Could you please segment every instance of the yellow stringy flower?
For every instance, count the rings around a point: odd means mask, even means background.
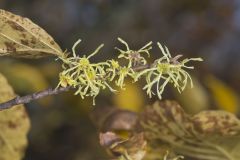
[[[77,45],[82,41],[79,40],[73,45],[72,50],[72,57],[66,52],[59,58],[62,62],[62,66],[63,70],[59,75],[59,83],[57,87],[65,87],[70,86],[76,89],[75,95],[80,95],[83,99],[87,96],[93,97],[93,104],[95,104],[95,97],[99,94],[102,89],[108,89],[112,92],[117,92],[109,84],[114,80],[117,87],[118,86],[122,89],[124,89],[125,83],[125,79],[129,77],[136,81],[141,78],[144,77],[146,81],[146,85],[142,88],[147,91],[147,94],[151,97],[154,93],[152,87],[156,85],[158,98],[159,97],[160,99],[165,87],[168,83],[172,84],[180,93],[184,90],[188,82],[190,81],[192,87],[192,80],[188,72],[184,69],[193,69],[193,66],[185,66],[190,61],[202,61],[202,58],[196,58],[184,59],[180,62],[181,55],[177,55],[176,57],[172,57],[167,47],[157,43],[159,48],[164,56],[156,60],[155,60],[153,64],[147,64],[147,60],[141,55],[144,53],[150,56],[150,52],[149,52],[152,48],[152,42],[148,43],[138,50],[131,50],[126,42],[120,38],[117,40],[126,46],[126,50],[116,48],[120,53],[118,58],[124,58],[127,62],[127,66],[121,66],[117,60],[106,60],[105,62],[93,63],[90,60],[90,58],[97,54],[104,45],[102,44],[92,53],[87,56],[85,54],[81,57],[76,54],[75,49]]]
[[[150,56],[149,50],[153,49],[152,48],[152,41],[151,41],[144,46],[138,50],[131,50],[128,45],[123,39],[119,38],[118,39],[119,41],[126,46],[126,50],[118,49],[120,48],[115,47],[115,49],[117,49],[120,53],[118,57],[119,58],[123,58],[129,61],[128,66],[128,68],[132,68],[131,67],[143,64],[143,65],[147,63],[147,62],[145,58],[141,56],[142,53],[146,53],[148,56],[149,58]]]
[[[148,83],[144,86],[143,90],[147,90],[147,94],[151,97],[153,93],[152,88],[155,83],[157,88],[157,94],[160,99],[162,98],[162,94],[167,84],[170,83],[180,92],[181,92],[185,89],[189,79],[192,88],[192,85],[193,87],[191,77],[187,71],[184,70],[187,69],[194,69],[194,67],[192,66],[186,66],[186,63],[190,61],[202,61],[202,59],[200,58],[195,58],[185,59],[179,62],[178,59],[183,56],[181,55],[177,55],[176,57],[172,57],[167,47],[163,47],[159,42],[157,44],[163,55],[164,56],[160,58],[156,60],[155,60],[154,64],[148,69],[145,70],[141,72],[135,77],[135,81],[142,76],[145,75],[146,83]]]

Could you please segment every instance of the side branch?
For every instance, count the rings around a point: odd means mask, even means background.
[[[74,87],[68,86],[67,87],[51,88],[38,92],[35,92],[35,93],[20,97],[20,96],[15,97],[15,98],[10,100],[6,102],[0,103],[0,111],[6,109],[8,109],[16,105],[29,103],[30,102],[34,100],[36,100],[47,96],[59,94],[59,93],[68,91]],[[141,66],[136,66],[131,69],[134,69],[132,70],[139,71],[149,68],[149,65],[139,65]]]
[[[58,94],[62,92],[69,91],[72,87],[69,86],[67,87],[51,88],[38,92],[24,96],[20,97],[21,96],[18,96],[15,98],[6,102],[0,104],[0,110],[8,109],[16,105],[28,103],[34,100],[35,100],[45,97],[45,96],[54,95]]]

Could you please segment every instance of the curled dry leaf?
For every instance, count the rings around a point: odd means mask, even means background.
[[[106,132],[104,133],[100,133],[99,135],[100,145],[104,147],[110,147],[110,148],[116,145],[125,141],[126,140],[124,140],[118,136],[113,132]]]
[[[20,105],[7,110],[0,111],[0,160],[20,160],[24,156],[26,145],[27,147],[27,134],[29,130],[30,126],[30,122],[27,114],[23,105]],[[0,88],[1,86],[0,95],[0,103],[6,101],[15,97],[15,95],[13,90],[1,73],[0,76]]]
[[[48,55],[54,55],[58,56],[62,55],[62,51],[60,47],[48,33],[40,27],[27,18],[22,17],[6,11],[0,9],[0,56],[7,55],[15,57],[32,58],[37,58],[42,57]]]
[[[145,156],[147,143],[144,137],[144,134],[142,133],[138,133],[134,134],[128,138],[126,139],[122,138],[116,134],[112,132],[108,132],[104,133],[100,133],[100,137],[99,135],[100,140],[100,144],[108,150],[113,156],[117,158],[117,160],[142,160],[144,157]]]
[[[103,132],[112,131],[133,131],[135,128],[136,122],[137,124],[138,117],[137,113],[126,110],[115,108],[117,107],[99,106],[97,107],[95,107],[94,110],[91,115],[91,118],[93,122],[97,127],[97,128]]]
[[[187,115],[182,109],[176,102],[170,101],[161,102],[157,101],[152,106],[148,106],[142,116],[141,121],[142,127],[145,132],[147,138],[149,142],[153,145],[160,147],[167,144],[175,153],[196,159],[207,160],[240,160],[240,120],[236,118],[236,116],[230,113],[223,111],[205,111],[200,113],[193,116]]]

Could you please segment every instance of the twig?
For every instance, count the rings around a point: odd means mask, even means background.
[[[54,88],[55,89],[51,88],[38,92],[35,92],[35,93],[20,97],[21,96],[18,96],[13,99],[6,102],[0,103],[0,111],[6,109],[8,109],[16,105],[29,103],[30,102],[34,100],[36,100],[47,96],[59,94],[59,93],[68,91],[73,88],[69,86],[68,87],[64,87]],[[138,71],[140,71],[149,68],[149,65],[138,65],[140,66],[136,66],[132,67],[133,70]]]
[[[147,64],[145,65],[140,65],[132,67],[133,70],[136,71],[141,71],[149,68],[150,67],[152,66]]]
[[[6,102],[0,104],[0,110],[8,109],[16,105],[28,103],[34,100],[36,100],[50,95],[54,95],[58,94],[62,92],[68,91],[73,87],[67,86],[69,87],[63,87],[55,88],[51,88],[38,92],[24,96],[20,97],[21,96],[18,96],[15,98]]]

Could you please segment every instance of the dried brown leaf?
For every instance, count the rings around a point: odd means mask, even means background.
[[[205,111],[200,113],[193,116],[187,115],[183,110],[176,102],[170,101],[160,102],[158,101],[152,105],[147,107],[141,119],[142,125],[149,142],[156,146],[160,146],[164,144],[169,146],[175,153],[196,159],[207,160],[240,160],[240,120],[236,118],[236,116],[230,113],[223,111]],[[155,144],[158,142],[160,144]]]
[[[60,47],[59,46],[49,34],[43,29],[31,21],[31,20],[0,9],[0,56],[7,55],[15,57],[32,58],[37,58],[49,55],[53,55],[58,56],[62,55],[62,51]]]

